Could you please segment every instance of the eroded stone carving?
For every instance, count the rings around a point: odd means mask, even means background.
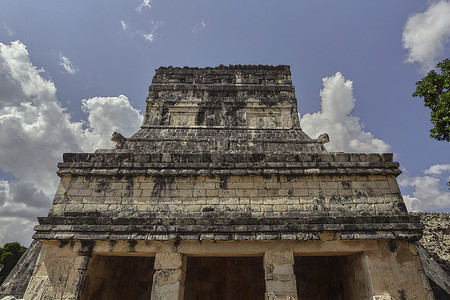
[[[126,139],[125,138],[121,133],[115,132],[112,135],[112,136],[111,140],[119,144],[123,143]]]

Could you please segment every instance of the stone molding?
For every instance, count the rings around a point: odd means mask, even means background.
[[[261,219],[251,218],[223,218],[204,219],[194,218],[114,218],[80,217],[53,217],[39,218],[40,225],[35,226],[35,239],[100,240],[154,240],[158,241],[173,240],[293,240],[319,240],[322,233],[331,231],[335,240],[395,239],[403,239],[414,242],[420,239],[423,228],[416,216],[396,216],[346,217],[342,218],[336,217],[274,218]]]
[[[224,175],[269,175],[273,174],[294,175],[339,175],[366,174],[397,175],[401,174],[398,162],[392,162],[392,153],[378,154],[319,153],[313,154],[306,153],[292,154],[273,154],[255,153],[251,154],[179,153],[158,153],[148,154],[124,152],[120,153],[65,153],[63,157],[64,162],[58,164],[58,176],[71,175],[154,175],[158,174],[173,175],[219,174]]]

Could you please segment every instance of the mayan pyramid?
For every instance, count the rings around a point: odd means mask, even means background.
[[[129,138],[114,133],[115,149],[98,150],[94,153],[66,153],[58,167],[61,180],[48,216],[39,218],[34,238],[42,243],[34,272],[24,294],[25,299],[264,299],[433,299],[414,242],[421,238],[423,228],[417,216],[409,215],[403,202],[396,179],[401,172],[392,154],[332,153],[326,150],[327,134],[313,140],[301,130],[297,110],[297,101],[288,66],[262,66],[222,65],[214,68],[162,67],[157,69],[149,90],[144,121],[138,132]]]

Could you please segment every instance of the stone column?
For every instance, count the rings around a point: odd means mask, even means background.
[[[265,300],[294,300],[298,299],[297,292],[295,275],[293,270],[294,260],[293,252],[287,251],[273,251],[269,252],[265,252],[264,257],[265,281],[266,283],[266,289]]]
[[[66,288],[62,300],[74,300],[78,299],[80,294],[85,272],[86,272],[90,257],[88,256],[79,256],[75,258],[73,267],[71,269],[68,280]]]
[[[75,300],[79,299],[84,278],[84,276],[87,270],[90,258],[91,258],[93,248],[95,243],[92,241],[81,241],[81,247],[78,252],[78,254],[74,261],[72,268],[71,268],[65,289],[62,299],[65,300]]]
[[[186,272],[186,258],[184,255],[177,253],[157,253],[155,257],[155,261],[154,265],[155,273],[153,278],[153,282],[151,294],[151,300],[182,300],[184,295],[184,284]]]

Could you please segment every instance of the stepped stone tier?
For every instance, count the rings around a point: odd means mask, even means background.
[[[418,216],[408,215],[395,178],[401,173],[391,154],[330,153],[325,150],[326,135],[313,140],[301,130],[297,112],[297,103],[288,66],[220,66],[213,68],[158,68],[149,89],[143,125],[137,133],[127,138],[115,132],[116,148],[88,153],[66,153],[58,166],[61,179],[48,217],[40,217],[34,238],[42,242],[39,258],[24,297],[28,299],[358,299],[434,299],[414,243],[421,237],[423,229]]]

